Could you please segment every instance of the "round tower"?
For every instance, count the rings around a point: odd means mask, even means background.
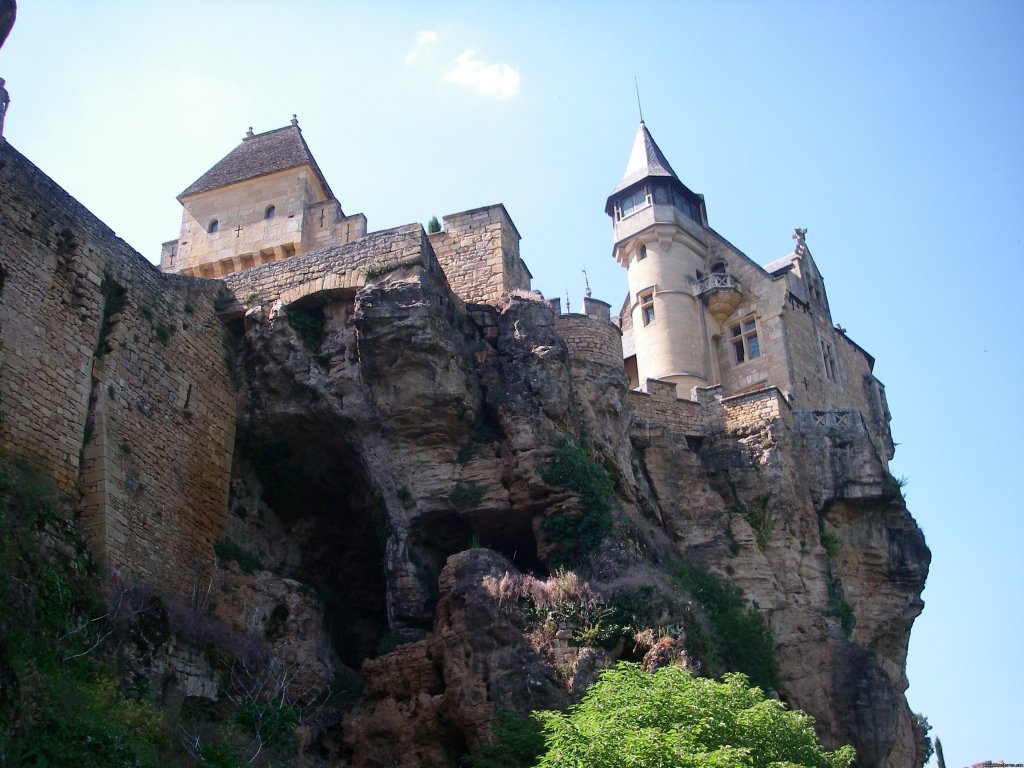
[[[676,383],[678,396],[689,400],[693,386],[709,386],[713,374],[704,307],[695,286],[710,273],[705,242],[706,216],[703,197],[692,192],[679,179],[641,121],[624,176],[607,200],[606,211],[613,219],[614,257],[627,271],[629,291],[628,310],[632,325],[632,345],[635,352],[639,386],[643,387],[646,379],[661,379]]]

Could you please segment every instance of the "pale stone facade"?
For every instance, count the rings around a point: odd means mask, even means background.
[[[775,388],[793,409],[854,409],[866,417],[880,454],[891,459],[892,449],[884,387],[871,372],[875,360],[833,324],[823,281],[805,242],[806,229],[795,231],[796,248],[791,254],[763,268],[708,226],[703,197],[692,192],[679,180],[644,124],[640,124],[623,179],[608,199],[606,211],[613,219],[613,256],[627,271],[629,292],[620,314],[626,368],[632,388],[651,391],[653,379],[674,383],[679,398],[698,400],[698,388],[719,387],[725,397]]]

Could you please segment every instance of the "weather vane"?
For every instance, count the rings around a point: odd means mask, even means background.
[[[592,297],[592,293],[587,273],[585,266],[582,269],[585,281],[585,295],[588,299]]]

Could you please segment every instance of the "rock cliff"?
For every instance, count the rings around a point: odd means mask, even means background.
[[[535,294],[512,295],[497,306],[466,304],[453,294],[419,226],[371,234],[357,243],[239,272],[219,282],[160,274],[7,144],[0,146],[0,306],[4,449],[31,461],[78,501],[78,513],[100,563],[122,566],[162,600],[142,601],[124,644],[127,667],[170,707],[189,710],[260,690],[304,709],[293,765],[448,766],[492,739],[489,723],[498,711],[562,707],[579,697],[600,669],[622,658],[656,666],[676,658],[704,675],[737,669],[813,716],[826,745],[853,744],[861,767],[919,765],[914,721],[904,697],[906,649],[931,556],[863,420],[856,411],[793,411],[777,391],[747,394],[728,404],[706,391],[699,405],[714,427],[697,434],[638,419],[611,324],[558,314]],[[217,679],[217,649],[233,643],[229,682]],[[248,640],[256,637],[264,667],[250,670]]]
[[[570,357],[551,309],[534,295],[514,296],[497,308],[461,305],[438,272],[417,264],[385,273],[352,295],[319,296],[302,305],[250,307],[244,317],[236,364],[241,407],[228,535],[258,554],[267,570],[312,586],[324,596],[326,640],[339,664],[362,675],[362,695],[344,716],[338,750],[356,765],[447,766],[489,738],[488,723],[499,708],[530,709],[563,706],[580,693],[597,669],[619,658],[641,658],[664,635],[692,667],[714,673],[731,665],[714,643],[737,641],[708,623],[696,588],[677,577],[680,567],[707,571],[735,584],[772,631],[778,695],[816,717],[826,744],[852,743],[863,766],[912,766],[917,738],[906,700],[904,666],[910,627],[919,610],[930,553],[863,426],[769,419],[686,443],[668,434],[631,434],[626,384],[622,371]],[[545,525],[545,521],[587,516],[585,492],[553,480],[549,470],[558,445],[576,445],[611,482],[611,521],[589,548],[570,558],[559,536],[582,536],[580,528]],[[567,573],[556,569],[567,562],[581,578],[566,600],[613,607],[628,597],[635,604],[628,632],[602,643],[598,626],[585,627],[586,609],[559,611],[535,596]]]

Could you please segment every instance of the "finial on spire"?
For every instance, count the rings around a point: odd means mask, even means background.
[[[566,292],[566,312],[567,314],[571,314],[571,303],[568,290]]]
[[[297,115],[293,113],[291,120],[291,125],[294,126],[298,126],[298,122]]]
[[[253,129],[251,125],[247,131],[245,135],[244,140],[254,137]]]
[[[582,269],[585,281],[585,294],[586,298],[592,298],[592,291],[589,283],[588,274],[584,266]]]
[[[642,107],[639,93],[638,84],[636,76],[634,76],[634,82],[636,93],[638,106],[638,110],[640,118],[640,122],[644,124],[644,120],[642,112]]]

